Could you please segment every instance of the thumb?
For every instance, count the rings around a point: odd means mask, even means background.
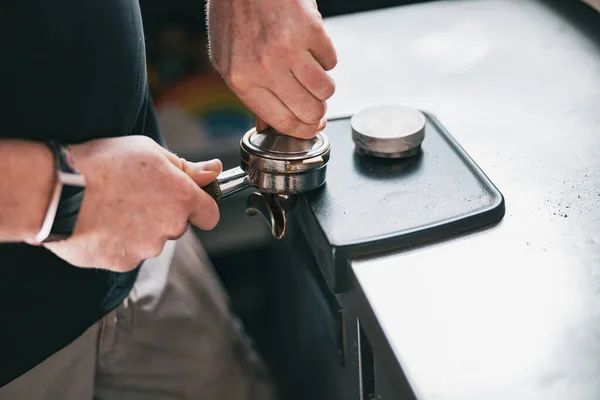
[[[213,181],[222,171],[222,165],[221,160],[216,159],[204,162],[191,162],[182,160],[182,169],[198,186],[202,187]]]

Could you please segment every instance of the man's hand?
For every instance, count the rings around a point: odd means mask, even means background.
[[[325,126],[326,100],[333,95],[335,88],[333,81],[326,72],[334,68],[337,63],[337,57],[333,44],[324,29],[323,22],[314,0],[208,0],[207,11],[211,62],[231,89],[257,116],[282,133],[301,138],[311,138]]]
[[[214,228],[219,219],[219,209],[214,200],[200,188],[215,179],[222,169],[222,163],[217,160],[204,163],[190,163],[169,152],[147,137],[138,136],[94,140],[71,147],[77,167],[85,177],[87,186],[78,221],[73,236],[62,242],[49,243],[44,245],[57,255],[75,266],[107,269],[117,271],[126,271],[135,268],[141,261],[159,255],[167,240],[179,238],[187,229],[188,221],[205,231]]]

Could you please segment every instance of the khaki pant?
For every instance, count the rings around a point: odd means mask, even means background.
[[[227,299],[196,236],[190,229],[179,241],[168,243],[160,256],[145,263],[130,295],[122,305],[86,331],[81,337],[27,373],[0,389],[0,399],[115,400],[120,399],[135,400],[139,399],[268,400],[275,399],[269,377],[261,362],[245,340],[239,325],[229,312]]]

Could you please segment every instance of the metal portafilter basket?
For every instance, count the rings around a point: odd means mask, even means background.
[[[270,227],[273,237],[279,239],[284,237],[287,226],[287,213],[296,205],[296,195],[317,189],[326,182],[326,169],[330,153],[330,141],[321,131],[313,139],[304,140],[285,135],[270,127],[260,131],[255,127],[246,132],[240,141],[240,166],[224,171],[212,182],[202,188],[218,202],[226,197],[251,187],[259,189],[248,197],[246,207],[247,215],[261,215]],[[257,120],[257,127],[263,125],[262,121]]]

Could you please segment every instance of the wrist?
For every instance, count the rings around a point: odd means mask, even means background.
[[[28,186],[32,189],[24,199],[25,205],[24,210],[29,210],[25,218],[21,219],[22,223],[15,235],[24,241],[30,243],[35,241],[35,237],[42,226],[54,185],[56,181],[56,177],[54,171],[54,158],[51,150],[43,142],[30,142],[26,143],[29,163],[28,168],[36,172],[32,174],[27,174],[30,180]]]

